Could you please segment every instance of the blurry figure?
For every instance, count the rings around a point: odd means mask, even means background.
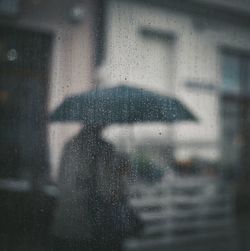
[[[55,241],[55,250],[120,250],[122,238],[122,227],[129,222],[125,220],[121,221],[119,217],[125,217],[126,215],[121,208],[121,204],[125,208],[127,204],[124,185],[124,178],[130,171],[130,165],[128,159],[125,155],[119,154],[113,149],[112,145],[103,140],[100,135],[102,127],[87,126],[76,136],[67,143],[64,149],[60,167],[58,183],[61,195],[58,208],[56,212],[53,233]]]
[[[91,245],[93,237],[93,232],[91,219],[89,209],[89,198],[92,187],[92,175],[95,168],[95,160],[98,151],[97,147],[100,145],[95,141],[100,141],[99,136],[98,138],[99,128],[87,127],[82,130],[65,145],[62,155],[58,180],[58,184],[60,191],[59,204],[55,216],[55,220],[53,230],[53,234],[55,237],[55,250],[91,250]]]
[[[110,151],[109,154],[102,156],[102,161],[98,162],[97,190],[96,197],[96,206],[94,212],[96,220],[95,229],[96,242],[98,246],[95,250],[115,251],[122,250],[123,241],[129,237],[139,234],[142,227],[142,223],[129,205],[125,186],[127,177],[131,174],[131,166],[130,162],[125,154],[118,153],[114,151]]]

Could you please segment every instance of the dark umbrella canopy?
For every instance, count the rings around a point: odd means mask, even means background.
[[[193,114],[179,101],[175,98],[164,96],[142,89],[122,85],[117,87],[105,89],[99,89],[67,98],[65,100],[54,112],[50,117],[50,121],[78,121],[88,125],[101,126],[118,123],[155,122],[164,122],[168,123],[186,120],[196,120]]]

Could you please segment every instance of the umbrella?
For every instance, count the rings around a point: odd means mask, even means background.
[[[166,122],[168,123],[185,120],[189,120],[193,121],[196,120],[195,116],[178,100],[176,98],[160,95],[140,88],[130,87],[125,85],[121,85],[116,87],[104,89],[98,89],[74,96],[68,98],[54,111],[50,117],[50,121],[76,121],[81,122],[87,125],[98,126],[104,126],[112,124],[144,122]]]

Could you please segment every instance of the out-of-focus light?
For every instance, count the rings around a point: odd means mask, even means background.
[[[78,5],[71,7],[69,18],[70,16],[70,21],[73,23],[79,23],[83,21],[86,15],[86,11],[84,7],[79,5]]]
[[[12,62],[17,60],[18,56],[17,50],[13,48],[9,50],[8,50],[6,55],[7,59],[7,60]]]

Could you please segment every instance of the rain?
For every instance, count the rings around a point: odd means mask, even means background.
[[[0,223],[0,250],[7,251],[163,251],[209,251],[213,250],[250,251],[250,170],[249,146],[250,142],[249,124],[250,82],[250,5],[249,1],[197,0],[187,1],[153,0],[0,0]]]

